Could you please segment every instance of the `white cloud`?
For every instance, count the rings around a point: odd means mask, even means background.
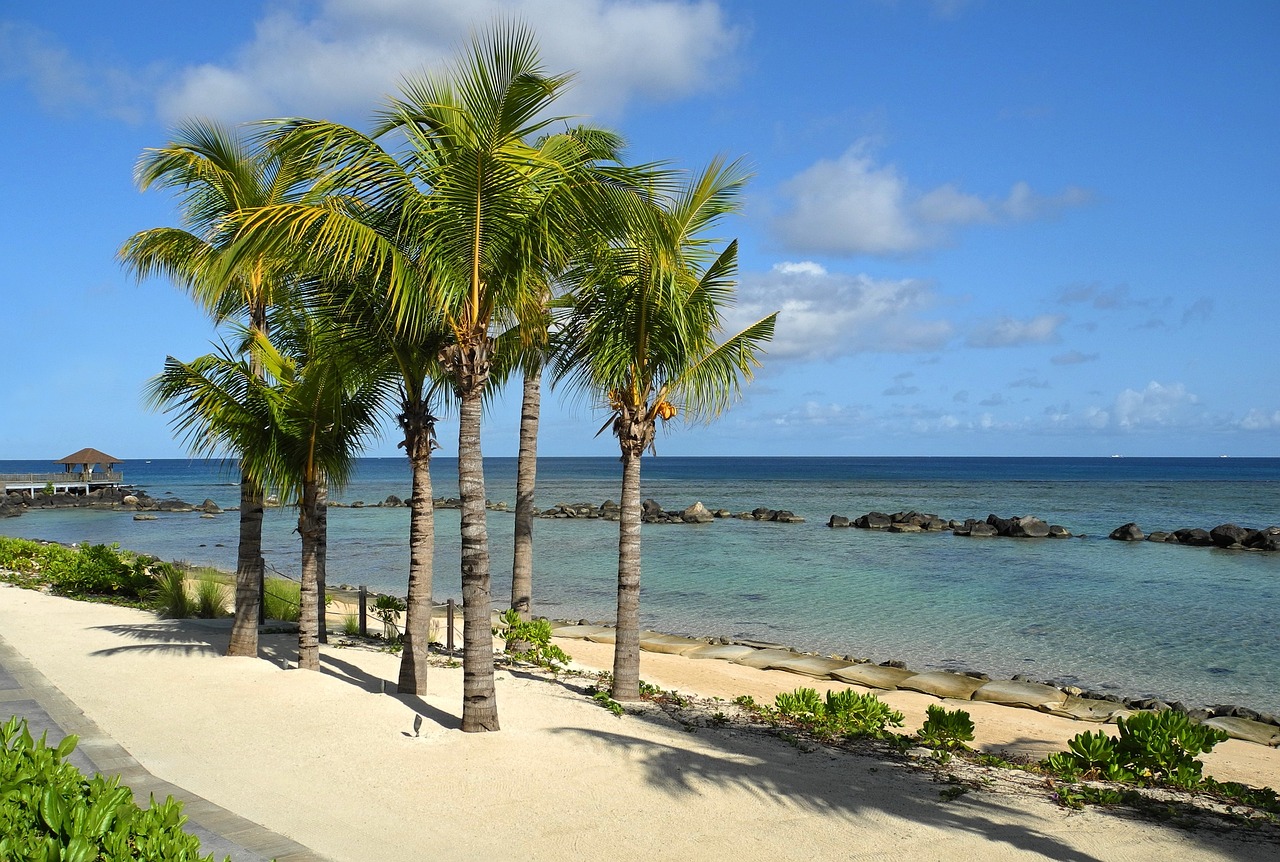
[[[550,72],[579,71],[575,85],[557,105],[557,111],[606,117],[620,114],[632,99],[667,100],[706,88],[722,76],[740,36],[717,3],[652,0],[629,2],[538,0],[477,0],[464,4],[446,0],[330,0],[316,9],[295,5],[278,9],[257,22],[254,38],[226,62],[187,68],[160,94],[159,114],[170,121],[192,114],[232,121],[287,115],[364,114],[397,88],[402,78],[446,62],[476,32],[498,20],[527,21],[537,32],[544,67]]]
[[[1156,381],[1151,381],[1144,390],[1125,389],[1116,397],[1112,413],[1116,425],[1122,429],[1134,429],[1175,424],[1190,418],[1189,409],[1198,403],[1198,396],[1188,392],[1183,384],[1177,383],[1166,386]]]
[[[878,280],[865,275],[828,274],[822,267],[808,262],[778,264],[768,273],[744,274],[738,291],[737,305],[726,314],[726,330],[733,332],[774,311],[779,312],[774,339],[767,349],[770,358],[831,358],[869,352],[912,352],[938,349],[950,339],[953,330],[950,322],[924,318],[923,314],[937,302],[936,295],[926,283],[914,280]]]
[[[1243,430],[1252,431],[1280,429],[1280,410],[1269,412],[1253,408],[1240,420],[1239,425]]]
[[[779,237],[795,250],[845,254],[895,255],[912,252],[948,242],[950,228],[982,224],[996,224],[1048,217],[1068,207],[1081,205],[1090,199],[1088,191],[1072,187],[1057,195],[1047,196],[1037,193],[1025,182],[1016,182],[1004,198],[986,198],[968,193],[949,183],[926,191],[915,190],[895,166],[876,163],[873,143],[867,138],[854,143],[840,158],[819,160],[781,185],[784,211],[772,224]]]
[[[1065,316],[1059,315],[1042,314],[1028,320],[1020,320],[1008,317],[1001,317],[981,324],[974,329],[967,338],[967,342],[970,346],[984,348],[1012,347],[1027,344],[1038,344],[1055,342],[1059,338],[1058,329],[1066,320]]]

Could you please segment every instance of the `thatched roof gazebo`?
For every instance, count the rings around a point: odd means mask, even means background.
[[[85,448],[54,462],[65,465],[65,471],[69,473],[78,472],[88,476],[98,469],[108,474],[113,473],[116,466],[123,463],[121,459],[113,457],[93,448]]]

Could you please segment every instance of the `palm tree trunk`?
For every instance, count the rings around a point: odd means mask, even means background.
[[[318,610],[318,569],[320,562],[317,556],[320,530],[316,499],[320,496],[318,482],[310,481],[304,484],[299,509],[298,527],[302,543],[299,625],[299,652],[298,667],[304,669],[319,670]]]
[[[235,615],[227,652],[227,656],[241,656],[256,657],[258,649],[259,593],[263,571],[263,561],[261,555],[261,542],[264,511],[262,490],[256,483],[242,473],[240,492],[239,539],[236,576]]]
[[[319,643],[327,644],[327,516],[328,509],[327,500],[327,475],[321,474],[318,480],[315,508],[316,534],[316,546],[314,550],[316,565],[317,610],[318,614],[317,636]]]
[[[490,563],[488,546],[481,436],[482,397],[490,366],[488,338],[477,343],[452,346],[449,358],[459,402],[459,496],[461,500],[461,576],[464,611],[464,645],[463,660],[464,680],[462,730],[466,732],[495,731],[499,729],[494,673]]]
[[[531,600],[533,565],[533,516],[537,462],[537,443],[540,406],[540,369],[532,369],[525,372],[519,440],[516,499],[514,514],[514,540],[511,607],[519,613],[522,620],[528,620],[532,612]],[[507,648],[527,652],[529,645],[514,641]]]
[[[642,450],[623,442],[622,447],[623,474],[619,526],[618,583],[616,633],[612,694],[615,701],[639,700],[639,666],[640,662],[639,625],[641,565],[641,491],[640,486]]]
[[[397,692],[424,695],[427,691],[430,627],[433,610],[434,513],[430,469],[431,447],[434,439],[433,420],[424,405],[405,404],[404,408],[405,448],[410,460],[412,471],[412,496],[410,500],[410,562],[405,630]]]

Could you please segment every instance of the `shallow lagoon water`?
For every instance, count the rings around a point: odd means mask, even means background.
[[[1233,522],[1254,528],[1280,522],[1280,459],[1185,459],[671,458],[645,458],[643,494],[674,510],[696,501],[740,512],[760,506],[789,509],[809,520],[793,525],[722,520],[706,525],[647,525],[644,530],[643,621],[647,627],[674,632],[752,637],[826,652],[905,661],[915,668],[979,669],[998,677],[1018,673],[1126,694],[1154,694],[1195,704],[1234,702],[1280,712],[1280,642],[1273,623],[1280,609],[1280,555],[1109,541],[1107,532],[1132,519],[1148,531]],[[81,510],[37,512],[0,522],[0,532],[65,541],[113,542],[169,558],[234,568],[237,517],[173,514],[137,523],[126,513]],[[535,609],[550,616],[608,620],[614,613],[617,524],[603,521],[538,520],[535,527]],[[365,508],[330,511],[329,581],[403,594],[407,567],[407,509]],[[1034,514],[1087,536],[1064,540],[969,539],[945,534],[891,534],[823,526],[832,513],[847,515],[916,509],[956,518]],[[126,479],[153,494],[236,505],[235,474],[209,462],[159,461],[126,463]],[[540,463],[538,504],[618,499],[619,465],[615,458],[546,459]],[[330,495],[336,500],[373,502],[409,493],[408,467],[404,459],[363,459],[350,487]],[[459,597],[457,511],[437,510],[436,598]],[[296,574],[298,545],[291,509],[270,511],[264,541],[268,563],[282,572]],[[511,514],[489,513],[495,605],[509,594]],[[514,501],[514,458],[486,461],[490,499]],[[438,457],[432,468],[436,496],[456,496],[456,460]],[[0,462],[0,473],[47,468],[26,462]]]

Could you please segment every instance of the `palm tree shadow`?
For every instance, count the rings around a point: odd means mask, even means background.
[[[224,656],[229,642],[230,620],[161,619],[156,622],[97,626],[96,630],[107,631],[124,638],[140,642],[136,645],[114,647],[94,651],[91,655],[106,656],[129,653],[165,653],[189,656]],[[292,637],[264,634],[259,636],[258,657],[272,663],[296,658],[297,650]]]
[[[783,749],[783,743],[761,730],[736,728],[731,731],[698,728],[699,744],[693,750],[623,733],[577,728],[560,728],[551,732],[582,737],[622,752],[625,761],[643,770],[644,781],[678,800],[695,801],[707,785],[733,788],[770,805],[792,804],[820,816],[856,817],[876,812],[909,821],[972,834],[1042,858],[1074,862],[1100,862],[1099,858],[1075,849],[1037,827],[1035,817],[989,793],[973,793],[948,801],[941,800],[939,783],[928,773],[911,771],[885,760],[861,755],[842,755],[828,761],[821,753],[799,754]],[[665,716],[627,716],[627,720],[666,722]]]
[[[461,718],[429,704],[418,695],[401,693],[396,690],[397,683],[371,674],[356,665],[342,660],[328,654],[322,653],[320,658],[322,667],[322,672],[332,677],[356,686],[362,690],[377,694],[384,694],[395,698],[423,718],[431,721],[445,729],[461,729]]]

